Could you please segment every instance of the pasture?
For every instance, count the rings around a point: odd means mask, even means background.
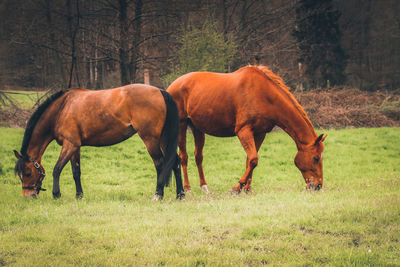
[[[8,97],[4,100],[4,105],[14,105],[20,107],[18,108],[26,109],[30,109],[34,108],[36,103],[42,98],[46,96],[47,93],[44,91],[16,91],[14,90],[8,91],[7,90],[2,92]]]
[[[69,164],[65,167],[60,180],[62,198],[57,200],[52,200],[52,170],[61,148],[53,141],[41,160],[47,174],[43,184],[47,191],[41,192],[39,200],[22,198],[20,180],[13,175],[15,160],[12,150],[21,148],[23,129],[0,128],[0,266],[60,266],[73,265],[96,266],[243,266],[280,265],[293,266],[316,265],[345,266],[349,265],[400,266],[400,128],[366,128],[323,131],[329,135],[325,141],[324,164],[324,185],[320,192],[306,192],[303,178],[293,162],[297,147],[288,135],[281,131],[268,134],[260,150],[258,167],[253,171],[253,193],[232,196],[230,190],[244,172],[246,156],[237,138],[217,138],[206,136],[203,166],[211,194],[201,194],[193,154],[193,137],[188,133],[189,173],[192,189],[183,202],[175,200],[175,184],[166,189],[164,201],[151,202],[156,186],[154,166],[140,138],[135,136],[120,144],[104,148],[83,147],[81,155],[83,199],[75,200],[75,189]]]

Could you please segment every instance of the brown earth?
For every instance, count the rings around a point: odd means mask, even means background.
[[[18,109],[20,108],[13,107],[9,107],[11,108],[4,109],[0,109],[0,126],[2,127],[21,128],[25,128],[27,122],[34,110]]]
[[[390,93],[382,91],[371,92],[367,92],[354,89],[343,89],[337,88],[326,91],[317,91],[301,92],[297,91],[293,93],[295,97],[303,107],[316,128],[335,128],[358,127],[400,127],[400,90]],[[17,127],[24,128],[33,110],[26,110],[15,107],[0,108],[0,126],[7,127]]]
[[[354,89],[334,89],[327,91],[294,92],[296,98],[303,107],[316,128],[335,128],[358,127],[369,127],[400,126],[400,91],[391,92],[391,93],[381,91],[371,92],[367,92]]]

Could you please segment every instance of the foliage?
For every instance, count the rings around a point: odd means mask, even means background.
[[[381,104],[380,108],[383,113],[389,117],[394,119],[395,120],[400,121],[400,96],[397,96],[397,100],[395,97],[387,97],[383,103]]]
[[[397,0],[365,0],[333,1],[302,1],[298,0],[264,1],[226,0],[221,1],[131,0],[108,1],[90,0],[40,0],[2,0],[0,6],[0,83],[19,87],[66,88],[72,77],[73,87],[104,88],[121,84],[121,77],[126,82],[143,82],[144,71],[150,70],[151,83],[156,86],[162,86],[158,76],[172,72],[171,64],[178,63],[167,60],[174,54],[175,40],[174,36],[182,24],[192,20],[197,25],[203,25],[205,18],[213,17],[218,29],[226,35],[233,35],[239,48],[232,69],[248,64],[261,63],[269,66],[280,74],[287,83],[294,85],[301,79],[298,67],[299,50],[295,46],[308,44],[300,42],[291,34],[297,22],[298,30],[318,33],[325,39],[336,26],[326,14],[335,14],[337,8],[342,14],[337,22],[342,33],[341,44],[349,58],[345,73],[346,85],[364,90],[395,90],[400,88],[400,37],[399,17],[400,7]],[[322,77],[323,66],[314,72],[317,77],[307,77],[309,83],[315,83],[322,88],[328,78],[331,86],[337,82],[329,74],[339,72],[343,59],[334,53],[330,43],[326,43],[322,50],[317,47],[322,54],[305,54],[317,60],[325,60],[325,50],[330,51],[329,60],[334,69],[330,70],[328,77]],[[318,5],[322,8],[310,8],[299,13],[296,23],[296,8],[308,2]],[[317,18],[321,13],[321,23],[314,24],[313,18]],[[328,9],[327,3],[332,3],[334,8]],[[337,57],[339,61],[331,60]]]
[[[315,90],[304,92],[293,92],[296,98],[307,113],[314,125],[319,128],[334,128],[357,127],[369,127],[400,126],[400,95],[386,91],[367,92],[359,90],[347,88],[340,88],[338,87],[331,90]]]
[[[198,71],[226,72],[234,60],[237,53],[237,46],[232,35],[225,35],[217,30],[216,23],[207,20],[204,24],[199,27],[194,26],[192,22],[188,27],[183,29],[180,34],[176,36],[176,40],[178,48],[175,56],[171,58],[170,62],[171,68],[169,69],[169,73],[162,77],[163,85],[166,87],[177,78],[182,75],[189,72]]]
[[[216,138],[207,136],[204,154],[204,168],[211,195],[204,195],[200,191],[194,157],[189,158],[189,174],[193,189],[185,201],[174,201],[174,186],[166,189],[166,199],[158,204],[150,201],[155,189],[155,172],[153,164],[140,138],[136,136],[118,145],[103,148],[83,147],[81,160],[84,195],[83,200],[76,201],[71,171],[67,165],[61,176],[62,199],[54,201],[51,196],[51,172],[61,148],[53,142],[43,156],[43,163],[48,175],[43,182],[48,191],[42,192],[39,199],[22,199],[20,181],[13,174],[15,158],[11,150],[19,147],[23,136],[23,130],[0,128],[0,155],[3,172],[0,176],[0,265],[31,266],[64,266],[69,265],[98,266],[157,266],[258,266],[269,264],[276,266],[304,266],[308,265],[349,266],[359,265],[388,266],[400,266],[400,190],[400,168],[398,161],[400,154],[400,142],[394,142],[400,134],[400,128],[330,130],[325,142],[324,163],[324,188],[318,192],[307,192],[300,173],[293,163],[297,146],[284,132],[269,133],[260,151],[260,160],[253,176],[253,193],[233,196],[228,192],[244,171],[246,156],[237,138]],[[188,134],[188,155],[193,155],[193,138]]]
[[[296,11],[296,21],[297,25],[293,34],[298,40],[300,52],[299,62],[303,63],[305,70],[304,74],[309,87],[313,88],[320,87],[327,87],[344,84],[345,80],[344,70],[345,70],[347,57],[341,46],[341,34],[338,22],[340,16],[340,12],[332,8],[332,0],[301,0]]]

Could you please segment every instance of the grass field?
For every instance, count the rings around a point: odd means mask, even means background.
[[[46,92],[44,91],[21,91],[9,90],[7,91],[1,91],[5,94],[6,98],[4,100],[4,104],[8,105],[13,104],[19,107],[19,108],[28,109],[33,109],[38,100],[46,94]]]
[[[234,196],[230,194],[231,185],[236,184],[245,167],[245,154],[237,139],[206,137],[204,168],[211,195],[201,194],[193,156],[190,156],[189,168],[192,190],[183,201],[175,201],[174,185],[166,190],[165,201],[151,202],[155,189],[155,170],[141,140],[136,136],[118,145],[101,148],[83,147],[82,152],[82,177],[84,199],[75,200],[75,190],[69,164],[61,175],[61,199],[53,201],[51,192],[52,184],[51,172],[61,147],[52,142],[42,160],[47,173],[43,187],[49,190],[40,194],[40,199],[23,199],[20,182],[13,174],[15,160],[12,150],[20,148],[24,130],[18,129],[0,128],[0,266],[64,266],[69,265],[92,266],[260,266],[265,264],[291,266],[319,265],[340,266],[400,266],[400,128],[392,128],[329,130],[324,156],[324,186],[320,192],[306,192],[303,178],[292,162],[297,151],[294,143],[284,132],[274,132],[268,135],[260,151],[260,160],[253,177],[253,193]],[[188,155],[193,155],[193,140],[189,134]]]

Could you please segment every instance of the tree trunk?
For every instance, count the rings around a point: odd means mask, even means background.
[[[127,11],[128,5],[127,0],[119,0],[119,25],[120,29],[119,50],[120,75],[121,85],[125,85],[130,83],[130,80],[128,68],[128,62],[129,58],[128,49],[128,32]]]
[[[58,47],[54,32],[52,19],[51,0],[45,0],[45,5],[46,19],[50,33],[50,43],[53,49],[55,57],[55,61],[56,69],[59,73],[60,77],[61,77],[63,86],[67,86],[66,78],[65,73],[60,55],[58,51]]]
[[[79,1],[76,1],[76,23],[74,26],[74,17],[72,13],[72,7],[71,0],[67,0],[66,2],[67,14],[68,27],[70,36],[71,44],[71,64],[69,74],[69,80],[67,89],[72,87],[72,83],[74,70],[76,63],[76,48],[77,50],[76,42],[76,38],[79,27],[80,19],[79,5]],[[79,79],[77,79],[78,83]]]
[[[131,54],[130,62],[129,67],[130,76],[130,80],[131,84],[136,82],[136,77],[137,67],[139,55],[139,49],[138,42],[139,44],[141,38],[142,16],[142,10],[143,4],[142,0],[138,0],[136,1],[135,2],[135,11],[134,24],[133,22],[134,28],[134,37],[132,41],[132,46],[133,50]]]
[[[103,62],[99,61],[96,65],[96,89],[103,89]]]
[[[91,77],[92,79],[91,71],[92,73],[91,65],[91,61],[89,57],[86,57],[86,78],[87,76],[86,80],[87,80],[86,84],[86,88],[91,89],[92,87],[92,81]]]

